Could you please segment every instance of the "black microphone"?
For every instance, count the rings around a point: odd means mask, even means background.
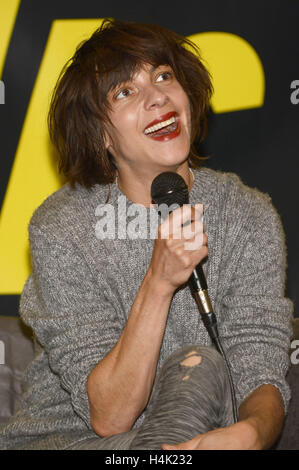
[[[172,172],[165,172],[158,175],[153,181],[151,187],[151,196],[154,203],[159,206],[164,203],[169,207],[174,204],[181,206],[185,204],[189,204],[189,194],[187,185],[182,177],[176,173]],[[191,275],[188,282],[196,301],[203,321],[214,344],[218,334],[216,317],[213,311],[212,305],[209,297],[207,283],[201,264],[199,263]]]
[[[214,345],[223,358],[227,369],[230,384],[232,400],[232,406],[234,422],[237,422],[238,417],[235,393],[231,374],[229,364],[221,344],[218,332],[216,315],[213,311],[212,305],[209,296],[207,282],[200,262],[194,270],[189,279],[188,282],[197,304],[204,324]],[[174,204],[181,206],[185,204],[189,204],[189,194],[187,185],[182,177],[174,172],[163,172],[154,179],[151,186],[151,196],[153,201],[158,207],[162,204],[166,204],[170,212],[170,207]]]

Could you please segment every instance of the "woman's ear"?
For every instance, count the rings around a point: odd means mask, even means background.
[[[104,130],[103,135],[104,144],[107,151],[108,149],[109,151],[109,147],[111,147],[111,140],[109,135],[106,130],[105,132]]]
[[[113,141],[111,137],[107,131],[104,131],[104,144],[107,151],[113,156],[114,156],[114,148]]]

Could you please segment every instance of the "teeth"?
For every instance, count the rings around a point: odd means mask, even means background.
[[[144,132],[146,134],[148,134],[156,131],[171,124],[175,122],[175,117],[171,117],[171,118],[165,121],[159,123],[146,129]]]

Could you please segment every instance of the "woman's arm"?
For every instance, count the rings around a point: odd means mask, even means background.
[[[269,384],[264,384],[250,394],[241,405],[239,409],[239,421],[236,423],[224,428],[220,428],[203,434],[199,434],[189,441],[179,443],[175,445],[170,445],[166,443],[162,445],[162,450],[265,450],[270,448],[276,441],[282,429],[284,414],[283,404],[281,395],[277,388]]]
[[[259,449],[269,449],[276,441],[282,429],[285,414],[284,411],[283,401],[279,390],[271,384],[264,384],[254,391],[244,400],[239,409],[239,420],[248,424],[248,428],[251,428],[255,436],[256,448]]]
[[[127,323],[117,343],[101,362],[94,368],[89,376],[87,386],[90,405],[91,424],[96,433],[104,437],[130,430],[138,416],[145,407],[148,401],[155,377],[157,364],[171,300],[175,289],[188,280],[194,268],[208,254],[208,248],[202,242],[207,243],[207,236],[194,233],[198,240],[197,249],[189,250],[184,249],[185,240],[182,233],[182,239],[161,239],[161,225],[156,239],[152,258],[149,268],[133,303]],[[175,217],[173,226],[173,230],[181,230],[181,224],[186,221],[177,217],[180,209],[171,214],[169,218]],[[201,212],[196,213],[193,208],[194,219],[198,222]],[[198,223],[199,230],[202,234],[202,224]],[[192,243],[192,238],[187,240]]]
[[[130,429],[138,416],[146,406],[154,380],[160,348],[170,305],[172,294],[166,291],[153,278],[149,271],[143,281],[132,306],[128,321],[117,343],[99,364],[94,368],[89,376],[87,386],[90,405],[91,424],[95,432],[103,437],[123,432]]]

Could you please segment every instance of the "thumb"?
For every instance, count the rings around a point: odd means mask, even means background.
[[[173,450],[177,449],[177,446],[175,445],[166,444],[162,444],[162,449],[165,450]]]
[[[197,435],[192,439],[185,442],[182,442],[175,445],[165,444],[163,444],[162,449],[167,450],[192,450],[196,449],[199,442],[201,441],[202,435]]]

